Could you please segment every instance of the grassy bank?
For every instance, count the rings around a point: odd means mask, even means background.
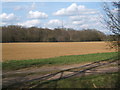
[[[57,88],[115,88],[118,83],[117,80],[118,82],[118,73],[113,73],[109,74],[101,74],[93,75],[85,76],[78,78],[80,77],[75,77],[62,80],[60,80],[57,82]],[[50,82],[39,86],[36,88],[54,88],[56,87],[55,84],[56,86],[56,81],[50,81]],[[38,84],[37,82],[36,84]]]
[[[4,70],[15,70],[24,68],[31,67],[35,66],[40,67],[44,65],[61,65],[72,64],[85,63],[97,61],[107,59],[117,55],[117,54],[116,52],[112,52],[110,53],[99,53],[93,54],[79,55],[63,56],[52,58],[44,59],[40,59],[24,60],[13,60],[2,62],[3,71]]]

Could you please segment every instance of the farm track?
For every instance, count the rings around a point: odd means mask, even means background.
[[[101,53],[108,52],[112,52],[116,51],[112,49],[110,51],[108,44],[105,42],[61,42],[51,43],[48,42],[44,43],[2,43],[2,57],[3,61],[10,60],[22,60],[35,59],[48,58],[61,56],[70,55],[80,55],[84,54]]]
[[[32,78],[28,78],[29,76],[29,75],[25,78],[24,78],[23,82],[22,80],[18,82],[18,81],[13,80],[14,82],[15,83],[11,83],[13,84],[9,83],[13,81],[9,80],[11,81],[8,80],[8,84],[6,83],[3,84],[5,85],[7,85],[10,86],[8,85],[12,86],[10,85],[14,86],[18,84],[19,85],[20,83],[20,85],[24,83],[24,84],[30,82],[36,81],[40,81],[40,85],[46,83],[51,80],[57,81],[58,80],[68,78],[74,76],[90,75],[93,74],[106,73],[117,72],[118,70],[118,68],[116,64],[117,64],[117,60],[108,59],[106,60],[99,61],[91,63],[90,63],[83,65],[78,66],[80,67],[74,67],[62,70],[56,72],[51,74],[47,74],[42,76],[38,74],[39,75],[34,76],[34,74]],[[110,65],[113,64],[116,66],[110,66],[104,67],[104,65],[107,66],[105,65]],[[5,81],[5,78],[2,80]],[[18,79],[20,80],[19,77]],[[17,78],[15,79],[17,80]],[[34,88],[33,86],[32,88]],[[30,86],[31,88],[31,85]]]

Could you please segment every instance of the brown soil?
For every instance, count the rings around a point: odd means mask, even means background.
[[[98,53],[109,52],[113,52],[116,50],[107,49],[110,47],[108,47],[106,42],[59,42],[57,43],[3,43],[2,46],[2,57],[3,61],[10,60],[18,60],[35,59],[46,58],[62,56],[67,55],[78,55],[85,54]]]

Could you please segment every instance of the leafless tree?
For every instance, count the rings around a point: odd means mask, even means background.
[[[114,34],[112,38],[114,38],[114,40],[116,41],[112,42],[112,46],[116,48],[118,51],[118,58],[119,62],[118,60],[118,67],[120,72],[120,1],[116,2],[112,2],[111,4],[109,3],[104,3],[104,10],[106,18],[105,16],[104,20],[106,24],[105,24],[109,30],[113,32]],[[120,79],[120,75],[118,72],[118,78],[116,84],[116,88],[120,88],[120,81],[119,83]]]
[[[112,42],[111,40],[112,44],[112,47],[118,49],[116,50],[120,51],[120,1],[117,2],[107,3],[105,1],[104,5],[103,10],[104,8],[104,19],[103,17],[106,26],[108,30],[109,30],[113,33],[112,38]]]

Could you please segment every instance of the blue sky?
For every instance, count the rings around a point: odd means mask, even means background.
[[[2,11],[0,14],[0,18],[2,18],[1,26],[8,25],[19,25],[27,27],[31,27],[34,26],[38,27],[49,28],[54,29],[52,28],[62,27],[62,23],[65,28],[73,28],[77,30],[86,29],[90,28],[91,29],[97,29],[105,33],[110,33],[106,29],[101,26],[103,26],[100,21],[101,21],[100,17],[101,17],[102,6],[102,2],[3,2],[2,5]]]

